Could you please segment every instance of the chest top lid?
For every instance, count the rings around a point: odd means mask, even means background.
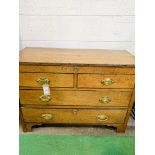
[[[51,64],[55,65],[56,64],[77,65],[85,65],[104,66],[134,66],[134,56],[128,52],[124,50],[111,50],[91,49],[66,49],[48,48],[24,48],[20,53],[20,64]]]

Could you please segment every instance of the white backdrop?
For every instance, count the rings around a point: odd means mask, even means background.
[[[27,47],[43,47],[66,48],[82,48],[105,49],[125,49],[134,54],[134,0],[20,0],[20,49]]]

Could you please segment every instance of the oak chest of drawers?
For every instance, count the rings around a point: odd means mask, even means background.
[[[91,125],[104,125],[117,127],[117,132],[123,132],[125,131],[130,114],[132,106],[134,102],[134,57],[126,51],[105,50],[61,49],[39,48],[25,48],[20,53],[19,79],[20,95],[20,118],[24,132],[31,131],[32,126],[46,124],[68,124]]]

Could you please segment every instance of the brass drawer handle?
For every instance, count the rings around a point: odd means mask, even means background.
[[[108,97],[107,96],[99,98],[99,102],[102,103],[107,103],[111,102],[111,99]]]
[[[108,120],[108,116],[107,116],[103,114],[104,115],[98,115],[97,118],[98,121],[107,121]]]
[[[45,78],[38,78],[36,81],[41,85],[45,85],[45,84],[49,85],[50,81],[49,79]]]
[[[113,84],[114,82],[111,78],[108,78],[101,80],[101,84],[108,86],[109,85]]]
[[[46,114],[41,114],[41,117],[44,119],[48,120],[53,118],[54,116],[52,114],[48,114],[44,113]]]
[[[49,89],[50,80],[46,78],[39,78],[36,80],[41,86],[42,84],[43,91],[43,95],[40,96],[40,100],[44,102],[47,102],[51,100],[50,93],[50,87]]]
[[[50,95],[41,95],[40,98],[41,101],[46,102],[50,101],[51,99]]]

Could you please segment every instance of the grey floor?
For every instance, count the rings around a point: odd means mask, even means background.
[[[91,127],[93,126],[85,127],[65,126],[52,126],[54,125],[48,126],[43,126],[32,128],[32,132],[30,132],[24,133],[22,130],[21,125],[19,130],[20,134],[53,134],[70,135],[88,135],[105,136],[134,136],[135,132],[135,121],[130,117],[127,128],[125,132],[126,133],[116,133],[116,132],[115,128],[111,127],[101,126],[103,127],[95,126]]]

